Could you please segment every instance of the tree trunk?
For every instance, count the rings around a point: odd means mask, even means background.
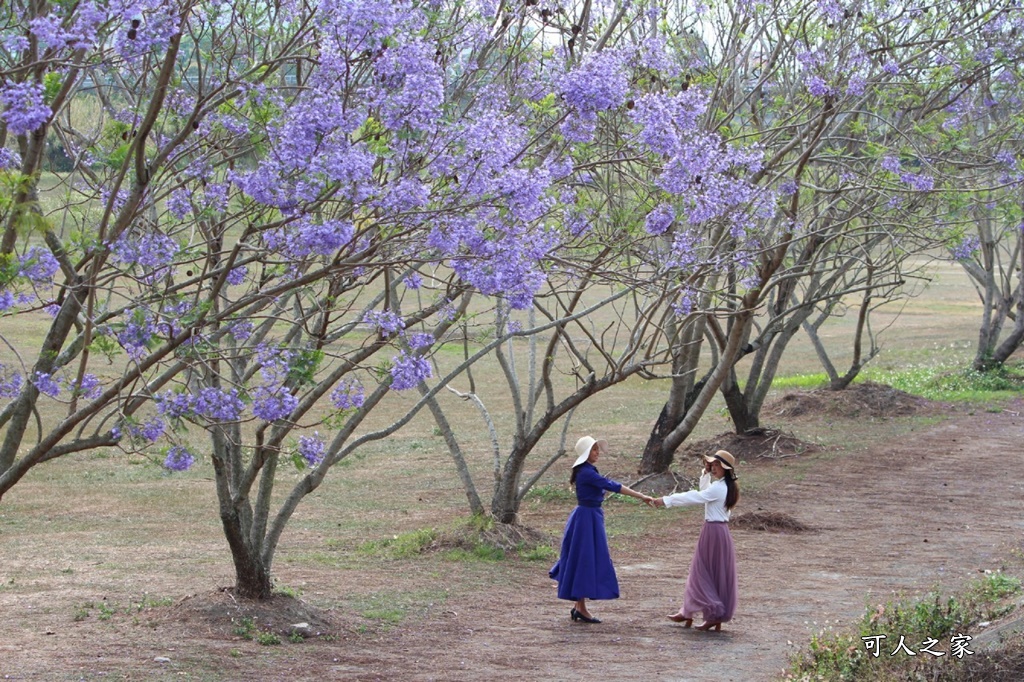
[[[722,386],[721,391],[734,426],[735,433],[742,435],[750,432],[760,427],[758,413],[750,409],[746,400],[736,381],[731,380]]]
[[[491,506],[491,513],[496,522],[506,524],[516,524],[518,519],[518,509],[519,505],[518,494],[518,477],[505,475],[500,477],[496,484]]]
[[[640,469],[638,473],[642,476],[667,471],[673,460],[674,456],[674,451],[665,451],[664,444],[665,437],[675,429],[681,418],[672,419],[669,413],[669,403],[666,402],[651,432],[642,454]]]
[[[652,430],[642,455],[639,475],[648,475],[667,471],[674,459],[675,448],[666,448],[665,440],[680,424],[693,405],[697,397],[707,381],[706,377],[690,388],[685,397],[683,408],[676,417],[672,416],[671,411],[672,401],[666,402]]]
[[[1021,345],[1024,340],[1024,325],[1018,323],[1015,329],[995,351],[991,359],[997,366],[1002,366]]]
[[[231,552],[236,574],[235,595],[239,597],[261,601],[269,599],[272,595],[272,584],[269,571],[261,558],[261,553],[251,546],[246,539],[239,516],[234,510],[221,513],[222,523]]]
[[[249,504],[247,494],[237,490],[241,476],[239,472],[232,472],[231,463],[238,463],[237,459],[232,460],[229,455],[230,446],[225,443],[224,432],[218,428],[212,432],[213,440],[212,462],[214,469],[220,519],[233,560],[236,575],[235,592],[236,596],[260,601],[269,599],[272,595],[272,586],[269,566],[270,560],[261,552],[262,538],[252,539],[252,510]]]

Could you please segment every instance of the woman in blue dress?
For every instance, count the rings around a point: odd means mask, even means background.
[[[594,465],[607,446],[605,441],[599,441],[584,435],[575,446],[576,457],[569,483],[575,486],[578,505],[571,513],[566,523],[559,559],[549,572],[550,577],[558,582],[558,598],[576,602],[570,613],[573,622],[600,623],[587,609],[586,599],[615,599],[619,597],[618,582],[609,552],[601,505],[606,491],[627,495],[651,503],[653,499],[613,480],[601,476]]]

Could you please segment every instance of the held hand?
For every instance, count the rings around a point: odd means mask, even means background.
[[[653,498],[651,504],[655,508],[665,508],[665,503],[663,498]]]

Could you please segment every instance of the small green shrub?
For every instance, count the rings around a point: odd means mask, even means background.
[[[520,552],[520,556],[525,560],[530,561],[553,561],[558,555],[554,548],[548,546],[540,545]]]
[[[100,603],[99,608],[99,614],[98,618],[105,621],[110,619],[112,615],[116,614],[116,608],[110,605],[105,601]]]
[[[250,617],[243,617],[239,622],[235,624],[233,631],[236,636],[243,637],[250,640],[257,629],[254,620]]]
[[[269,631],[259,631],[255,637],[255,641],[259,644],[265,646],[280,645],[282,642],[280,637],[274,633]]]
[[[281,638],[276,634],[268,630],[263,630],[259,628],[252,617],[244,617],[235,624],[233,631],[235,635],[255,642],[263,646],[278,645],[282,643]]]
[[[917,654],[926,646],[934,651],[943,651],[944,643],[950,643],[981,621],[1013,608],[1000,606],[1001,601],[1021,590],[1021,580],[996,572],[969,584],[956,595],[944,597],[934,590],[918,600],[907,602],[896,601],[868,608],[860,622],[853,631],[840,631],[830,628],[812,636],[807,648],[793,659],[787,680],[826,680],[830,682],[871,682],[877,680],[932,679],[945,656],[897,655],[901,643]]]
[[[392,536],[392,537],[379,540],[369,541],[360,546],[359,551],[366,554],[387,556],[391,558],[406,558],[420,554],[435,541],[437,534],[436,529],[421,529]]]
[[[365,618],[387,624],[392,625],[399,623],[404,618],[405,612],[404,608],[394,607],[374,607],[363,610],[360,615]]]
[[[505,557],[505,551],[499,548],[482,545],[476,545],[468,548],[464,547],[456,547],[445,552],[444,556],[447,560],[455,562],[496,561],[502,561]]]

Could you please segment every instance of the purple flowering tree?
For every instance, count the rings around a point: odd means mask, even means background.
[[[729,233],[742,235],[722,266],[721,305],[681,329],[669,397],[645,448],[641,473],[663,472],[700,417],[713,390],[721,390],[738,433],[747,433],[760,427],[760,409],[788,343],[802,327],[812,331],[860,297],[850,370],[840,375],[819,343],[820,354],[836,388],[847,385],[878,350],[869,322],[869,313],[883,303],[911,293],[906,286],[919,278],[910,260],[944,239],[934,225],[945,210],[936,192],[948,171],[934,133],[942,118],[947,94],[972,81],[974,68],[949,68],[968,41],[999,28],[1013,13],[1012,3],[985,3],[968,22],[952,24],[943,18],[960,10],[953,5],[925,8],[869,2],[761,3],[709,3],[667,16],[673,34],[688,35],[702,45],[682,44],[678,59],[689,59],[680,88],[686,93],[705,92],[709,100],[699,113],[697,125],[727,145],[754,137],[761,154],[745,176],[748,196],[762,198],[775,191],[777,211],[753,210],[753,227]],[[701,367],[704,344],[712,345],[712,365]],[[667,225],[666,213],[652,212],[652,225]],[[712,185],[720,198],[736,187]],[[690,226],[703,215],[687,215]],[[738,377],[741,366],[747,374],[742,384]],[[861,348],[866,335],[871,347]]]
[[[801,21],[804,28],[796,51],[771,50],[772,59],[757,63],[757,81],[775,97],[762,97],[759,105],[748,101],[729,104],[744,120],[744,130],[761,129],[765,145],[782,152],[789,140],[777,138],[777,121],[786,119],[795,101],[816,112],[809,142],[787,153],[774,153],[765,169],[782,177],[782,214],[795,228],[792,241],[779,251],[783,266],[765,292],[763,311],[758,317],[747,349],[750,353],[742,389],[734,371],[721,389],[738,434],[760,429],[759,413],[786,348],[801,327],[808,332],[833,389],[846,388],[881,348],[869,321],[872,311],[914,292],[913,283],[923,281],[919,256],[935,247],[941,239],[933,228],[943,210],[934,190],[945,174],[934,144],[918,132],[935,128],[943,107],[928,99],[973,75],[941,68],[940,54],[965,27],[934,19],[936,14],[861,2],[854,11],[835,3],[817,3]],[[817,331],[826,322],[851,310],[856,318],[848,369],[839,372]],[[923,44],[936,52],[935,61],[922,57]],[[979,21],[969,30],[981,32],[988,22]],[[755,74],[744,72],[740,78],[753,79]],[[787,84],[785,74],[797,75]]]
[[[933,131],[948,178],[943,196],[943,215],[937,226],[948,259],[959,264],[976,288],[981,312],[973,369],[983,371],[1000,368],[1024,344],[1024,286],[1021,275],[1024,258],[1024,211],[1022,207],[1024,184],[1024,151],[1020,143],[1024,120],[1020,113],[1024,94],[1019,66],[1024,50],[1024,18],[1017,2],[1007,10],[1004,3],[983,3],[970,13],[971,22],[981,24],[981,30],[964,34],[948,52],[962,78],[938,100],[942,114]]]
[[[583,164],[627,163],[614,149],[597,152],[596,135],[609,111],[625,110],[626,60],[641,58],[638,46],[612,52],[622,15],[598,30],[596,14],[580,17],[588,39],[609,42],[609,52],[587,59],[578,54],[572,37],[585,31],[549,8],[380,0],[311,3],[117,2],[5,4],[0,25],[4,61],[0,67],[0,161],[2,237],[0,405],[0,497],[36,466],[70,453],[105,447],[150,459],[173,473],[209,465],[214,472],[221,519],[242,597],[267,598],[275,550],[296,507],[337,464],[366,443],[391,436],[472,363],[488,356],[510,337],[546,332],[586,311],[574,306],[526,329],[509,329],[436,378],[432,353],[473,302],[473,314],[531,309],[537,292],[572,287],[551,274],[573,269],[559,249],[585,236],[591,178]],[[41,184],[46,139],[59,138],[73,167]],[[17,332],[23,320],[47,321],[45,339],[34,348]],[[387,427],[356,435],[374,411],[387,409]],[[277,491],[282,465],[301,472],[288,491]],[[429,381],[432,386],[411,403],[392,396]],[[572,258],[589,260],[588,245]]]
[[[530,334],[528,350],[508,343],[495,346],[494,357],[506,381],[500,386],[474,384],[468,373],[469,388],[457,393],[478,406],[491,434],[493,490],[488,512],[501,523],[515,523],[521,500],[540,476],[562,455],[570,417],[588,399],[634,375],[668,378],[693,385],[694,370],[685,363],[698,362],[706,317],[716,315],[741,321],[713,365],[714,376],[688,413],[692,424],[702,415],[737,354],[757,296],[753,295],[734,312],[719,303],[732,294],[725,272],[737,264],[750,274],[776,214],[775,192],[756,183],[764,153],[702,126],[713,97],[707,89],[683,86],[696,51],[683,54],[660,29],[665,15],[655,7],[615,6],[610,15],[599,17],[589,3],[562,10],[555,27],[561,26],[566,73],[537,105],[559,116],[552,121],[551,145],[567,145],[565,159],[575,170],[568,187],[576,199],[561,219],[570,236],[559,251],[559,277],[548,277],[551,290],[535,300],[525,321],[499,310],[494,329],[499,336],[511,323],[536,330],[535,319],[549,320],[555,325],[546,335]],[[486,510],[471,469],[441,405],[435,400],[430,408],[446,440],[474,513]],[[528,459],[552,428],[561,426],[560,442],[540,458]],[[513,405],[508,420],[495,417],[495,405]],[[597,305],[582,319],[574,316],[588,304]],[[608,328],[595,328],[595,319],[609,318]]]

